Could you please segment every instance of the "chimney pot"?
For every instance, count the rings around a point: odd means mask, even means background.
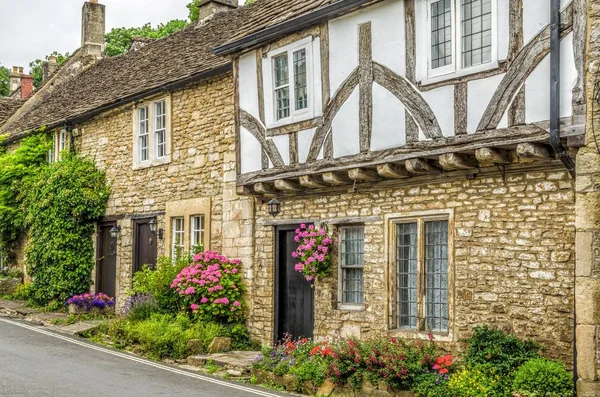
[[[24,72],[24,68],[23,67],[19,67],[18,73],[19,72],[21,74],[25,73]]]
[[[105,5],[100,4],[95,0],[91,0],[84,3],[82,10],[82,39],[81,46],[85,53],[99,57],[102,55],[105,45]]]
[[[19,67],[17,66],[13,66],[13,73],[18,73],[19,69]]]

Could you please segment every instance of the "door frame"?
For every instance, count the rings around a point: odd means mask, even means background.
[[[102,228],[110,227],[118,225],[116,220],[108,220],[104,221],[98,222],[97,227],[96,250],[96,259],[95,282],[94,290],[98,293],[98,289],[100,282],[101,278],[101,267],[100,265],[103,245],[104,241],[103,237]],[[118,247],[116,247],[115,257],[115,267],[118,263],[118,258],[119,252]],[[115,269],[115,293],[117,290],[117,269]]]
[[[151,220],[155,218],[153,215],[148,217],[140,218],[133,219],[133,230],[132,259],[131,274],[132,276],[138,271],[142,269],[136,269],[138,256],[137,247],[138,249],[137,243],[139,239],[138,232],[138,225],[143,224],[148,224]],[[158,258],[158,236],[154,236],[155,242],[157,250],[157,260]]]
[[[285,232],[294,231],[300,227],[301,223],[297,223],[295,224],[279,225],[274,227],[275,238],[274,251],[275,260],[274,277],[274,328],[273,341],[276,345],[278,341],[279,329],[280,325],[279,321],[280,289],[279,280],[281,263],[280,258],[281,238],[280,236],[281,232]],[[312,316],[314,322],[314,288],[313,291],[313,311]],[[305,223],[307,225],[313,223]]]

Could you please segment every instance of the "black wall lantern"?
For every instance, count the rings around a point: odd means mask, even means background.
[[[117,249],[117,239],[121,230],[120,226],[119,226],[115,224],[111,229],[109,232],[110,233],[109,254],[109,255],[113,256],[116,255]]]
[[[281,211],[281,203],[275,198],[274,198],[267,204],[268,206],[268,212],[271,216],[275,217],[279,215]]]
[[[158,237],[161,241],[163,238],[163,229],[158,229],[158,223],[156,218],[154,218],[149,222],[150,230],[154,236],[156,236],[158,231]]]

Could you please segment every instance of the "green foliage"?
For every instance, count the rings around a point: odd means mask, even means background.
[[[25,232],[26,228],[24,200],[41,171],[47,167],[47,155],[50,144],[48,137],[43,134],[37,134],[21,141],[20,145],[14,151],[10,151],[0,154],[0,245],[3,249],[9,262],[11,262],[16,245]]]
[[[530,359],[539,357],[540,346],[536,343],[532,341],[523,341],[516,337],[486,326],[474,327],[472,336],[467,340],[468,348],[464,355],[464,361],[467,367],[483,366],[496,373],[502,376],[510,375],[519,367]]]
[[[448,397],[449,395],[447,375],[446,376],[435,371],[425,372],[415,377],[411,389],[418,397]]]
[[[139,38],[137,37],[157,39],[167,36],[182,29],[189,23],[183,20],[172,20],[165,24],[161,24],[154,28],[148,23],[141,27],[127,28],[115,28],[106,34],[106,41],[105,54],[110,57],[126,53],[129,49],[134,38]]]
[[[0,64],[0,97],[4,97],[9,95],[10,93],[10,71],[8,68],[4,67]]]
[[[490,374],[484,367],[478,366],[470,369],[464,369],[454,374],[449,380],[448,385],[449,396],[458,397],[511,397],[511,392],[503,390],[499,374]]]
[[[91,284],[91,271],[94,265],[94,254],[92,238],[94,223],[104,215],[109,194],[104,172],[97,170],[92,162],[66,153],[61,161],[50,167],[40,168],[38,178],[30,187],[24,202],[27,209],[26,222],[29,227],[29,243],[26,249],[27,261],[33,281],[31,288],[31,301],[36,305],[59,307],[71,296],[87,292]]]
[[[529,360],[521,366],[515,373],[513,384],[513,390],[528,397],[565,397],[573,395],[573,379],[571,374],[566,370],[562,364],[542,358]]]
[[[158,259],[155,269],[144,266],[142,270],[135,273],[133,279],[133,293],[140,294],[148,294],[152,295],[158,306],[159,310],[166,312],[176,312],[180,311],[179,300],[179,295],[171,286],[173,281],[182,269],[186,267],[191,263],[192,259],[188,256],[177,259],[174,263],[171,258],[163,257]]]
[[[188,341],[192,339],[198,339],[203,350],[206,351],[213,338],[218,336],[232,338],[232,345],[234,349],[242,350],[252,346],[248,344],[247,332],[239,328],[208,322],[193,322],[183,314],[176,316],[165,314],[154,313],[147,319],[142,321],[116,320],[105,324],[97,329],[93,335],[86,335],[94,340],[110,339],[118,347],[130,349],[155,359],[171,358],[176,360],[189,356]]]
[[[50,56],[56,56],[58,66],[63,65],[69,57],[69,53],[62,54],[55,50],[52,54],[46,56],[45,59],[46,60],[38,59],[29,63],[30,69],[30,73],[34,80],[34,86],[36,89],[42,86],[43,80],[43,71],[44,65],[48,60]]]
[[[18,286],[13,294],[9,296],[9,299],[14,300],[26,301],[29,300],[31,293],[31,283],[24,283]]]

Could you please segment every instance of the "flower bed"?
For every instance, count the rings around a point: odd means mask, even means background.
[[[326,277],[331,274],[332,252],[334,241],[333,237],[329,236],[326,228],[317,228],[313,225],[306,226],[305,224],[301,224],[299,229],[295,229],[295,234],[294,240],[299,243],[298,248],[291,255],[299,261],[295,266],[295,270],[302,273],[305,279],[309,282],[314,282],[317,277]]]
[[[108,296],[102,293],[95,294],[89,293],[78,295],[73,296],[66,301],[70,314],[97,313],[102,313],[114,310],[115,303],[114,298]]]

